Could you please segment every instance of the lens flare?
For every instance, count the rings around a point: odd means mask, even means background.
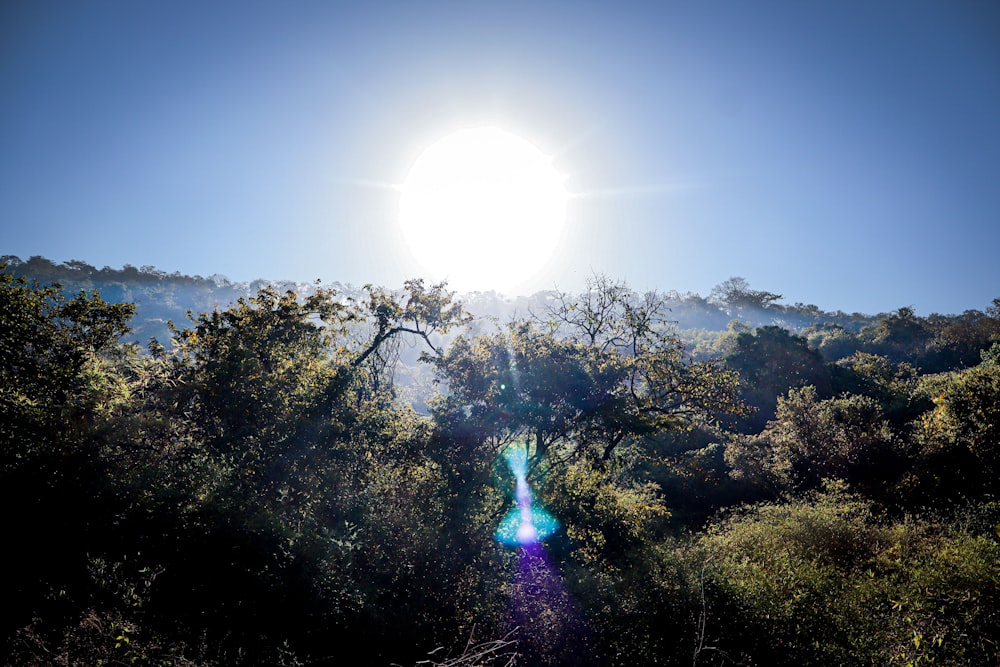
[[[542,544],[536,543],[522,546],[518,550],[518,564],[510,589],[510,597],[508,602],[507,631],[516,633],[519,651],[526,665],[577,664],[590,664],[594,662],[588,628],[577,604],[567,589],[560,574],[548,557]]]
[[[528,463],[528,444],[509,446],[502,455],[515,479],[514,505],[499,524],[495,536],[500,543],[517,548],[518,565],[510,590],[508,617],[508,631],[517,635],[518,649],[527,664],[590,664],[591,651],[587,626],[575,602],[563,583],[561,575],[549,560],[542,542],[558,530],[559,522],[549,513],[533,505],[531,491],[527,481]]]
[[[559,522],[554,516],[542,509],[533,506],[531,492],[526,478],[528,457],[526,445],[512,445],[505,450],[504,457],[511,472],[515,478],[515,504],[508,512],[496,529],[495,537],[500,543],[513,547],[520,546],[524,547],[537,544],[549,537],[559,528]]]

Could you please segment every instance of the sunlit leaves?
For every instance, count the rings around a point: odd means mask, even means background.
[[[108,304],[98,295],[83,292],[68,300],[57,286],[40,287],[0,270],[0,442],[3,446],[3,466],[10,464],[17,453],[36,448],[47,441],[56,446],[69,435],[71,415],[78,426],[84,423],[109,400],[113,400],[117,390],[110,386],[117,380],[104,377],[97,368],[119,338],[128,328],[127,323],[134,310],[129,304]]]
[[[918,519],[890,525],[877,521],[868,503],[836,486],[804,500],[772,505],[762,505],[718,522],[698,540],[711,582],[732,599],[733,608],[752,628],[738,641],[732,636],[746,631],[738,618],[730,619],[729,629],[716,629],[723,649],[739,648],[768,663],[811,665],[844,664],[979,664],[991,662],[997,648],[990,638],[997,628],[993,608],[998,594],[1000,550],[995,540]]]
[[[759,437],[775,449],[777,473],[787,475],[786,483],[797,488],[816,487],[823,478],[835,478],[845,480],[876,493],[892,483],[901,470],[902,444],[886,422],[877,403],[869,397],[856,395],[818,401],[814,388],[808,386],[791,392],[779,400],[776,418]]]
[[[616,481],[606,468],[587,460],[578,460],[570,463],[547,480],[545,498],[552,510],[563,520],[568,538],[575,547],[575,557],[589,563],[612,562],[640,544],[651,539],[655,525],[670,515],[653,484],[628,483],[624,484]]]
[[[959,484],[963,487],[952,491],[970,492],[976,490],[997,490],[997,477],[1000,473],[1000,365],[986,361],[978,366],[955,374],[931,379],[923,383],[923,389],[931,394],[934,408],[923,415],[919,423],[918,435],[922,446],[922,456],[929,467],[928,476],[938,479],[938,483],[951,486]]]

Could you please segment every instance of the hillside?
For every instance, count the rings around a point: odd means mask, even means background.
[[[456,665],[986,665],[1000,662],[1000,302],[983,311],[921,317],[908,308],[876,316],[820,312],[731,278],[708,295],[638,294],[609,277],[595,276],[580,295],[552,291],[512,301],[487,292],[461,296],[415,279],[400,288],[275,284],[165,274],[148,267],[116,270],[7,257],[0,280],[0,501],[8,509],[8,578],[0,640],[4,664],[260,665],[407,664]]]

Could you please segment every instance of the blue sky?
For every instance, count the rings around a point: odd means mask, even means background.
[[[1000,6],[993,2],[813,2],[503,3],[165,2],[14,2],[0,10],[0,254],[82,260],[98,266],[152,265],[168,272],[395,285],[419,273],[396,226],[397,185],[426,144],[457,127],[492,124],[525,137],[553,156],[572,194],[561,250],[524,289],[577,288],[594,271],[625,279],[634,287],[702,293],[731,276],[743,276],[755,287],[785,294],[785,302],[872,313],[913,305],[921,313],[984,309],[1000,290]]]

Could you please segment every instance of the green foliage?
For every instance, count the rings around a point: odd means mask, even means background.
[[[440,286],[426,291],[418,280],[408,283],[402,304],[385,291],[371,290],[367,304],[342,304],[331,291],[318,290],[302,300],[291,292],[281,295],[268,288],[226,310],[199,316],[193,329],[178,331],[179,348],[171,358],[173,382],[167,412],[171,423],[186,422],[196,450],[205,461],[206,481],[200,486],[190,521],[237,545],[258,545],[266,550],[245,556],[246,573],[221,573],[224,562],[212,563],[206,575],[183,569],[186,578],[204,581],[205,589],[225,598],[257,578],[276,613],[292,604],[288,592],[297,596],[308,622],[294,629],[273,619],[266,630],[255,619],[245,631],[296,638],[296,643],[308,647],[323,624],[338,623],[372,639],[378,628],[399,625],[397,641],[385,643],[380,652],[388,661],[401,646],[414,647],[420,637],[433,638],[435,613],[448,608],[447,592],[455,593],[455,560],[439,558],[441,553],[465,554],[465,546],[452,544],[442,532],[447,484],[427,454],[430,429],[426,422],[392,402],[391,387],[383,383],[391,356],[383,351],[401,335],[414,334],[425,340],[463,316]],[[355,323],[365,319],[370,326],[366,338],[357,341]],[[432,593],[401,597],[402,590]],[[215,610],[217,603],[207,598],[202,603]]]
[[[989,365],[1000,365],[1000,341],[992,344],[990,348],[981,352],[982,363]]]
[[[1000,594],[1000,547],[995,540],[916,520],[886,525],[873,519],[869,505],[836,489],[795,503],[760,506],[720,522],[701,538],[700,546],[720,602],[735,613],[737,618],[711,620],[726,625],[710,628],[722,647],[751,655],[755,662],[777,665],[842,665],[993,664],[1000,655],[995,639],[1000,626],[996,605]]]
[[[836,361],[848,357],[857,351],[862,343],[857,335],[839,324],[830,322],[812,326],[805,329],[802,333],[807,339],[811,347],[819,351],[823,358],[829,361]]]
[[[575,598],[586,612],[587,630],[577,640],[582,650],[594,647],[590,664],[626,667],[632,665],[691,665],[696,638],[698,613],[700,609],[698,561],[684,542],[669,538],[651,543],[636,545],[629,551],[626,559],[611,567],[601,562],[585,563],[569,562],[562,567],[563,575]]]
[[[734,449],[725,443],[734,436],[722,433],[715,429],[697,428],[687,431],[672,431],[646,439],[642,447],[631,447],[622,453],[622,459],[633,459],[631,476],[654,483],[671,514],[671,526],[675,529],[682,527],[689,530],[697,530],[722,508],[771,496],[771,487],[760,487],[757,478],[742,477],[734,471],[738,468],[726,458]]]
[[[370,287],[349,295],[316,287],[302,293],[266,287],[171,329],[176,344],[123,345],[133,307],[86,292],[74,296],[0,272],[0,500],[8,511],[7,573],[0,647],[6,664],[289,665],[340,663],[362,653],[371,664],[411,664],[431,654],[431,664],[624,665],[789,664],[994,664],[998,659],[996,457],[1000,387],[988,312],[955,320],[903,313],[864,334],[865,350],[828,367],[804,339],[777,327],[732,326],[697,362],[686,352],[665,314],[668,303],[708,312],[705,300],[631,292],[624,284],[595,276],[584,295],[548,293],[529,317],[498,329],[475,323],[445,286],[409,281],[397,292]],[[506,443],[528,441],[532,455],[531,484],[538,503],[558,517],[563,528],[530,555],[495,544],[493,530],[510,507],[513,479],[496,455]],[[430,415],[419,415],[398,399],[395,367],[404,356],[415,363],[418,348],[440,382]],[[749,400],[773,400],[773,421],[745,434],[726,433],[718,424],[740,413],[736,370]],[[981,365],[923,377],[914,359],[941,360],[959,348],[963,360],[976,348]],[[117,296],[163,288],[169,277],[126,266]],[[25,265],[97,283],[103,272],[78,262],[60,266],[33,258]],[[816,319],[815,307],[780,307],[764,292],[761,316]],[[857,331],[861,321],[842,316],[845,331]],[[743,506],[720,519],[709,519],[719,508]],[[875,507],[892,507],[894,519],[879,516]]]
[[[1000,339],[1000,318],[989,308],[986,313],[971,310],[956,316],[943,316],[935,314],[925,318],[917,316],[911,308],[902,308],[894,313],[863,329],[860,334],[865,351],[887,357],[894,362],[907,362],[929,373],[940,372],[974,366],[980,361],[981,352]]]
[[[231,309],[200,315],[193,328],[177,331],[179,383],[186,388],[179,398],[195,416],[195,421],[205,430],[203,438],[220,453],[237,453],[257,459],[245,461],[249,472],[259,465],[266,466],[283,444],[288,443],[302,422],[309,422],[313,412],[320,409],[334,379],[334,369],[327,361],[327,350],[335,334],[327,330],[321,323],[341,324],[343,308],[333,300],[333,293],[319,292],[301,304],[293,292],[280,296],[268,287],[249,300],[240,299]]]
[[[894,363],[886,357],[863,352],[858,352],[836,363],[835,381],[838,391],[868,396],[878,401],[887,419],[895,426],[899,427],[915,418],[922,412],[931,406],[916,393],[919,380],[918,370],[907,362]]]
[[[0,637],[9,637],[14,630],[29,623],[34,613],[60,613],[72,604],[61,592],[85,579],[79,553],[99,538],[106,521],[110,498],[106,492],[106,469],[99,457],[100,437],[128,396],[121,378],[110,368],[118,336],[125,332],[132,310],[128,305],[108,304],[97,295],[82,293],[68,300],[56,286],[40,287],[0,271],[0,503],[7,511],[6,531],[9,537],[6,563],[5,606],[10,619]]]
[[[670,514],[658,494],[654,485],[624,482],[603,467],[590,460],[576,460],[562,469],[552,470],[548,476],[543,496],[546,506],[551,508],[564,522],[566,536],[572,545],[572,557],[583,564],[600,563],[605,566],[620,564],[623,557],[641,545],[652,541],[655,534],[654,529]]]
[[[982,353],[996,341],[1000,341],[1000,317],[974,310],[966,312],[959,316],[947,318],[933,314],[928,320],[936,333],[928,349],[923,365],[926,370],[931,372],[975,366],[980,361]]]
[[[861,335],[866,342],[866,351],[885,356],[896,362],[920,358],[925,352],[933,336],[932,331],[925,320],[917,316],[912,308],[904,307],[875,324],[862,330]]]
[[[786,397],[779,399],[776,419],[757,437],[760,445],[773,448],[772,473],[782,481],[785,488],[798,489],[815,488],[825,478],[840,479],[871,495],[889,487],[902,470],[905,453],[903,445],[884,419],[880,406],[868,396],[850,395],[834,399],[818,400],[814,388],[791,389]]]
[[[373,363],[373,377],[377,379],[396,358],[399,337],[404,334],[419,338],[437,357],[442,353],[435,345],[435,337],[448,333],[452,328],[464,326],[472,319],[454,299],[454,292],[447,291],[445,282],[426,287],[422,279],[406,280],[402,296],[392,294],[381,288],[366,286],[367,300],[362,307],[370,326],[369,341],[353,360],[352,365],[357,368],[370,359]]]
[[[997,476],[1000,471],[1000,366],[988,360],[977,366],[960,372],[925,380],[921,388],[933,400],[933,409],[924,414],[918,424],[917,433],[924,481],[935,487],[932,493],[949,495],[985,493],[996,493],[998,489]]]
[[[732,351],[724,357],[726,365],[739,373],[741,380],[741,393],[746,403],[756,408],[756,413],[735,423],[736,428],[744,433],[758,432],[769,420],[774,418],[778,399],[790,389],[809,385],[814,386],[821,397],[830,396],[832,389],[830,372],[819,353],[809,347],[805,338],[791,334],[785,329],[775,326],[766,326],[751,332],[738,333]]]
[[[505,332],[468,339],[462,336],[435,362],[439,379],[448,386],[449,395],[435,406],[436,419],[480,442],[491,440],[501,444],[530,437],[534,446],[532,457],[537,462],[557,443],[573,456],[587,451],[607,461],[622,442],[712,419],[717,413],[741,410],[734,396],[735,376],[713,362],[694,362],[685,356],[681,342],[664,328],[656,294],[638,298],[621,285],[598,278],[578,301],[560,294],[545,320],[513,322]]]
[[[105,356],[125,331],[133,309],[126,304],[107,304],[98,295],[82,293],[68,300],[57,286],[37,287],[0,270],[0,444],[3,454],[0,471],[26,463],[27,458],[78,434],[81,429],[69,427],[71,422],[82,428],[106,402],[115,389],[100,384],[103,378],[99,368]]]

